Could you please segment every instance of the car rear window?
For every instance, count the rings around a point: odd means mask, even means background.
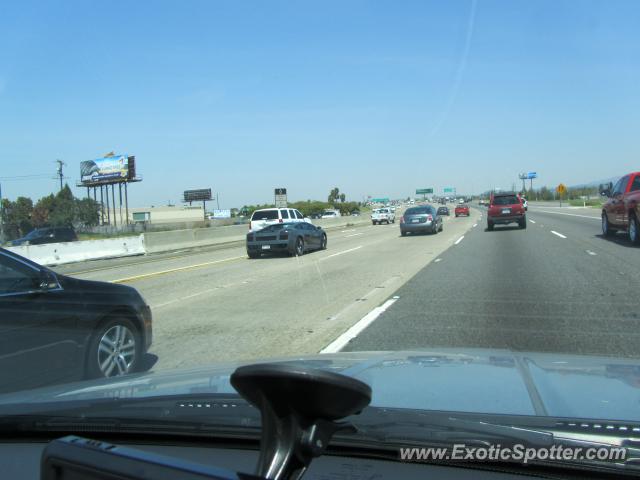
[[[432,213],[433,210],[429,207],[413,207],[415,208],[410,208],[406,210],[405,215],[413,215],[428,214]]]
[[[520,203],[518,199],[515,195],[510,195],[506,196],[495,196],[493,200],[493,204],[496,205],[509,205],[518,204]]]
[[[255,211],[252,216],[252,221],[259,220],[269,220],[278,219],[278,211],[276,210],[264,210],[262,211]]]

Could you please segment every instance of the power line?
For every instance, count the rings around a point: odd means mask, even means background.
[[[30,175],[7,176],[0,177],[0,180],[5,181],[21,180],[40,179],[51,179],[51,174],[34,174]],[[59,177],[55,177],[56,180]]]

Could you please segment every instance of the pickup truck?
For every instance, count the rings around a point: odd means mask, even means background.
[[[379,208],[381,209],[376,209],[372,211],[371,218],[373,225],[385,223],[387,224],[391,223],[395,223],[395,213],[390,210],[390,208]]]
[[[635,172],[623,176],[615,185],[609,184],[601,188],[601,193],[609,198],[603,206],[602,213],[602,231],[604,236],[611,236],[617,231],[626,231],[631,242],[635,244],[640,244],[640,225],[639,221],[640,215],[640,172]]]

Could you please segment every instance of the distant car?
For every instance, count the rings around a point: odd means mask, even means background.
[[[341,217],[341,213],[337,210],[325,210],[322,214],[321,218],[325,219],[330,218],[336,218]]]
[[[0,391],[11,391],[88,378],[112,377],[134,372],[141,366],[142,358],[152,344],[152,317],[150,308],[134,288],[119,284],[78,279],[58,274],[13,252],[0,248],[0,329],[2,333],[0,343]]]
[[[23,237],[12,241],[10,246],[32,245],[36,245],[52,243],[77,241],[78,239],[73,227],[46,227],[33,230]]]
[[[385,223],[388,224],[395,223],[395,213],[388,208],[380,208],[372,211],[371,218],[373,226],[374,225]]]
[[[311,213],[309,216],[310,219],[321,219],[322,217],[322,212],[313,212],[315,213]]]
[[[360,212],[359,210],[355,210],[351,212],[351,216],[360,216]]]
[[[281,223],[310,222],[310,219],[304,217],[297,209],[287,208],[270,208],[266,209],[261,209],[253,212],[250,223],[249,223],[251,231],[258,231],[270,225]]]
[[[442,219],[435,207],[428,205],[408,208],[400,218],[400,227],[401,235],[405,236],[409,233],[429,233],[436,234],[440,231],[443,231],[443,224]]]
[[[301,256],[306,252],[312,250],[324,250],[327,246],[327,236],[325,231],[320,227],[304,222],[298,222],[296,223],[286,223],[271,225],[264,228],[256,232],[249,232],[246,237],[246,245],[247,255],[251,258],[258,258],[264,253],[285,253],[292,256]]]
[[[487,227],[489,231],[493,230],[495,224],[503,224],[517,223],[521,229],[526,229],[526,216],[524,207],[518,195],[512,192],[491,193],[487,215]]]
[[[448,216],[450,215],[450,211],[448,207],[446,206],[442,206],[438,208],[437,213],[440,216]]]
[[[454,211],[455,217],[462,216],[470,216],[470,210],[468,205],[464,204],[461,204],[456,206]]]

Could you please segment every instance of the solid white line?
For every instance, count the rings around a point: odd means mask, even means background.
[[[386,310],[394,303],[397,301],[397,298],[388,299],[383,305],[375,308],[330,344],[324,348],[319,352],[320,354],[329,353],[336,353],[340,351],[353,339],[372,323]]]
[[[340,232],[343,233],[354,232],[355,230],[356,229],[352,229],[348,230],[344,230]]]
[[[362,244],[361,246],[356,247],[343,251],[332,254],[322,258],[319,260],[325,260],[333,257],[351,252],[359,249],[362,248]]]
[[[600,221],[602,217],[596,216],[590,216],[577,214],[573,214],[561,212],[556,212],[540,210],[536,210],[536,212],[549,213],[547,214],[565,215],[569,216],[587,218]]]
[[[530,222],[533,224],[537,223],[535,221],[530,219]]]
[[[586,250],[586,253],[592,256],[596,256],[597,254],[594,252],[590,250]]]
[[[464,236],[462,236],[453,244],[458,245],[464,238]]]
[[[473,224],[472,228],[477,227],[478,224],[476,223],[477,224]]]
[[[437,263],[442,261],[442,259],[440,258],[438,258],[433,262]]]
[[[567,238],[566,236],[562,234],[552,230],[551,233],[561,238],[565,239]]]
[[[360,232],[362,233],[358,233],[347,235],[343,238],[355,237],[353,236],[363,235],[364,233]]]

